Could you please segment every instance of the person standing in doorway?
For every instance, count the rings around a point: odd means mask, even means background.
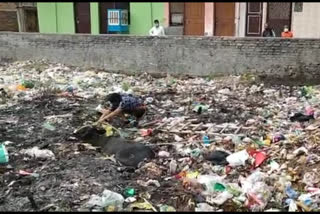
[[[276,37],[274,30],[270,27],[269,27],[268,23],[265,23],[264,27],[263,36],[264,37]]]
[[[286,38],[292,38],[293,37],[293,33],[291,31],[290,32],[288,27],[286,24],[284,27],[284,31],[282,32],[281,37]]]
[[[160,25],[158,20],[154,20],[154,25],[156,25],[152,27],[149,31],[149,35],[152,36],[165,36],[164,28],[161,26]]]

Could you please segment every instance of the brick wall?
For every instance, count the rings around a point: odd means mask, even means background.
[[[207,75],[238,74],[248,72],[253,72],[264,78],[270,77],[274,80],[280,80],[284,77],[299,80],[309,80],[316,81],[320,80],[320,39],[293,39],[271,38],[195,37],[184,37],[174,36],[163,38],[142,37],[114,35],[69,35],[26,33],[12,33],[0,32],[0,61],[38,59],[45,58],[53,62],[59,62],[79,66],[101,68],[112,71],[139,72],[183,74],[203,76]]]

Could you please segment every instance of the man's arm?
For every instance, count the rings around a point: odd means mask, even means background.
[[[103,120],[101,119],[107,116],[107,115],[111,113],[111,111],[107,109],[103,109],[101,110],[102,114],[98,121]]]
[[[99,122],[103,122],[103,121],[111,119],[113,117],[118,115],[122,113],[122,110],[119,106],[117,109],[104,117],[100,119],[99,118]]]
[[[153,35],[153,26],[149,31],[149,35]]]
[[[165,36],[164,27],[162,27],[161,30],[161,35]]]

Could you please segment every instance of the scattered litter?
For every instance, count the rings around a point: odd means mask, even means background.
[[[317,167],[320,157],[317,153],[319,141],[320,90],[319,86],[294,86],[254,84],[242,84],[242,77],[230,76],[226,79],[222,78],[174,78],[169,75],[165,78],[156,78],[144,73],[133,76],[65,66],[60,64],[50,64],[44,61],[26,61],[0,64],[0,141],[4,142],[0,148],[0,174],[3,187],[0,191],[0,199],[2,210],[19,211],[35,211],[34,207],[41,206],[37,211],[69,211],[85,206],[92,211],[180,211],[205,211],[209,212],[226,211],[318,211],[320,193]],[[140,96],[147,107],[147,113],[138,121],[135,117],[117,118],[104,124],[95,123],[99,118],[102,109],[106,106],[105,97],[112,91]],[[118,135],[123,139],[148,145],[154,153],[154,158],[142,161],[136,168],[124,166],[112,156],[105,156],[104,151],[113,147],[109,144],[108,139],[114,139],[114,145],[122,147]],[[71,131],[86,125],[99,126],[97,138],[94,143],[82,142]],[[20,197],[32,190],[37,196]],[[101,196],[104,187],[112,190]],[[44,201],[39,199],[51,198],[51,204]],[[124,157],[137,158],[124,152]],[[33,206],[26,206],[28,199]]]
[[[136,193],[135,189],[133,188],[126,188],[124,191],[124,195],[127,197],[131,197],[135,195]]]
[[[226,159],[230,154],[226,152],[222,151],[213,151],[215,152],[211,152],[205,156],[206,160],[211,161],[213,164],[218,165],[227,165],[228,163]]]
[[[41,150],[37,147],[33,147],[33,148],[22,151],[22,153],[27,155],[31,157],[38,158],[49,159],[53,159],[54,161],[55,157],[55,156],[53,152],[49,150],[45,149],[46,150]]]
[[[152,129],[142,129],[141,131],[141,135],[142,137],[149,136],[152,134]]]
[[[146,187],[151,185],[155,185],[156,187],[160,187],[161,186],[159,182],[160,181],[154,180],[148,180],[147,182],[141,181],[143,180],[138,180],[137,183],[142,186]]]
[[[0,164],[4,164],[9,162],[9,155],[7,150],[4,144],[0,144]]]
[[[43,124],[43,127],[48,130],[53,131],[57,130],[56,129],[56,127],[52,125],[51,124],[46,122],[46,123]]]
[[[227,157],[226,159],[230,165],[230,166],[234,167],[243,165],[242,166],[246,165],[245,164],[246,160],[248,160],[249,156],[248,152],[245,150],[243,150],[232,154],[228,156]]]
[[[176,209],[174,207],[166,205],[162,205],[161,207],[160,205],[160,212],[176,212]]]
[[[166,158],[170,157],[170,153],[166,151],[160,151],[158,154],[158,156],[162,158]]]
[[[88,208],[94,208],[98,210],[99,211],[104,211],[102,210],[109,207],[113,207],[114,211],[121,211],[123,207],[124,200],[123,196],[117,193],[113,192],[109,190],[104,190],[101,197],[97,195],[92,195],[88,202],[87,202],[85,206]]]

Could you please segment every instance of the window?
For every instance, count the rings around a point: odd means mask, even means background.
[[[183,25],[184,21],[184,3],[178,2],[170,2],[169,4],[170,22],[170,26],[179,26]]]
[[[294,12],[302,12],[303,10],[303,2],[298,2],[294,3]]]

